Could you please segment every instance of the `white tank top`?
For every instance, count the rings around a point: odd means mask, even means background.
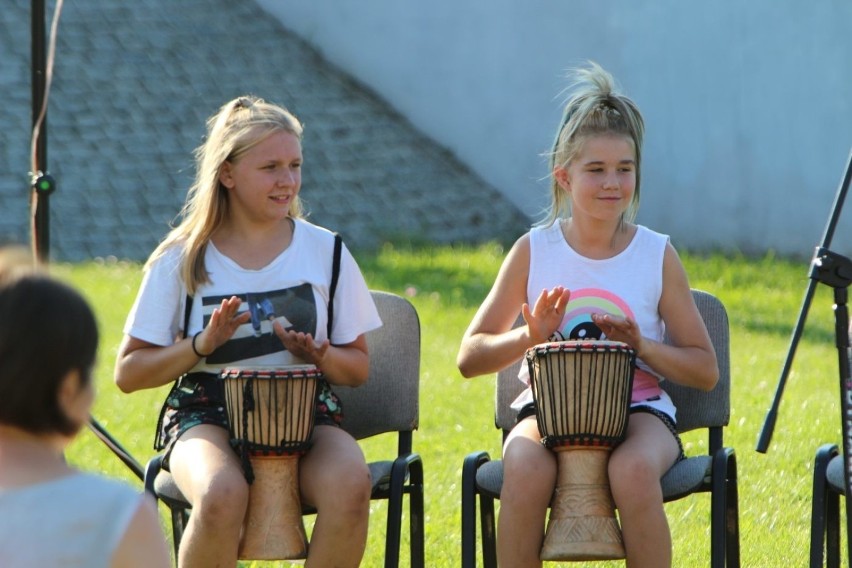
[[[530,263],[527,290],[527,301],[532,307],[542,290],[562,285],[572,292],[559,330],[564,339],[605,338],[599,328],[592,322],[591,314],[604,313],[629,317],[637,322],[644,337],[657,341],[663,341],[665,329],[658,307],[662,292],[663,257],[669,238],[640,225],[628,246],[620,253],[610,258],[599,260],[584,257],[571,248],[563,236],[560,222],[547,227],[535,227],[530,232]],[[660,395],[659,378],[643,361],[636,360],[640,371],[634,378],[633,401],[637,402]],[[512,405],[517,408],[533,400],[528,388]],[[522,363],[519,378],[529,385],[529,373],[526,365]]]

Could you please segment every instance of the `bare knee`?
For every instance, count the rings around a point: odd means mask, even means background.
[[[634,506],[662,502],[662,493],[660,484],[661,474],[659,469],[653,462],[640,452],[626,452],[621,454],[616,453],[611,457],[608,468],[609,481],[614,500],[619,508]]]
[[[527,451],[513,451],[507,447],[503,460],[503,486],[501,492],[501,502],[505,504],[513,504],[517,506],[528,507],[545,508],[549,502],[556,482],[556,462],[552,452],[542,447]]]
[[[326,508],[333,509],[338,514],[357,517],[362,517],[368,513],[372,487],[372,482],[369,469],[365,463],[360,463],[356,461],[339,468],[333,478],[326,480],[325,486],[327,489],[317,505],[318,510]]]
[[[193,516],[198,516],[207,524],[225,524],[242,523],[248,503],[249,487],[241,471],[228,471],[215,472],[206,483],[200,482],[193,492]]]

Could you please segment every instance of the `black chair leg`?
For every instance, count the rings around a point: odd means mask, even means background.
[[[185,510],[171,509],[171,513],[174,551],[175,559],[176,565],[179,557],[179,550],[181,542],[185,529],[188,518]]]
[[[411,521],[410,530],[410,544],[411,568],[425,568],[424,502],[424,496],[423,473],[422,462],[418,461],[410,465],[410,479],[409,483],[411,488],[409,499]]]
[[[826,537],[826,564],[827,568],[840,568],[841,563],[840,558],[840,527],[839,516],[840,498],[838,493],[829,488],[826,493],[826,501],[825,505],[826,517],[825,533]]]
[[[476,527],[477,505],[476,472],[480,466],[490,460],[488,452],[478,452],[469,455],[464,459],[462,472],[461,521],[461,562],[462,568],[476,568],[477,531]]]
[[[823,552],[827,552],[829,566],[839,566],[839,499],[830,489],[827,479],[827,468],[832,458],[838,454],[838,446],[831,444],[825,444],[818,449],[814,463],[811,525],[810,568],[822,568],[825,559]]]
[[[736,458],[733,448],[721,448],[713,456],[712,471],[711,522],[711,567],[716,568],[740,568],[739,552],[738,499],[736,463]]]
[[[727,530],[726,543],[726,548],[727,564],[728,568],[736,568],[740,567],[740,545],[739,522],[738,488],[736,459],[735,454],[731,453],[728,464],[729,468],[728,474],[726,510],[727,510],[726,526]]]
[[[490,497],[481,494],[480,499],[481,531],[482,535],[483,564],[485,568],[497,568],[495,519],[494,508],[494,500]]]

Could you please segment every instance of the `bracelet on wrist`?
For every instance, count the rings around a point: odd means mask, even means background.
[[[207,354],[203,354],[199,352],[196,346],[196,341],[198,337],[202,332],[198,332],[193,335],[191,343],[192,349],[195,355],[201,358],[206,358],[213,353]]]

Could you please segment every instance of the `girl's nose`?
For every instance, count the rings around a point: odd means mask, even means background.
[[[603,189],[618,189],[620,185],[617,173],[613,172],[605,175],[603,182]]]
[[[295,184],[296,174],[292,170],[288,169],[283,169],[281,174],[278,179],[279,185],[286,186],[291,186]]]

